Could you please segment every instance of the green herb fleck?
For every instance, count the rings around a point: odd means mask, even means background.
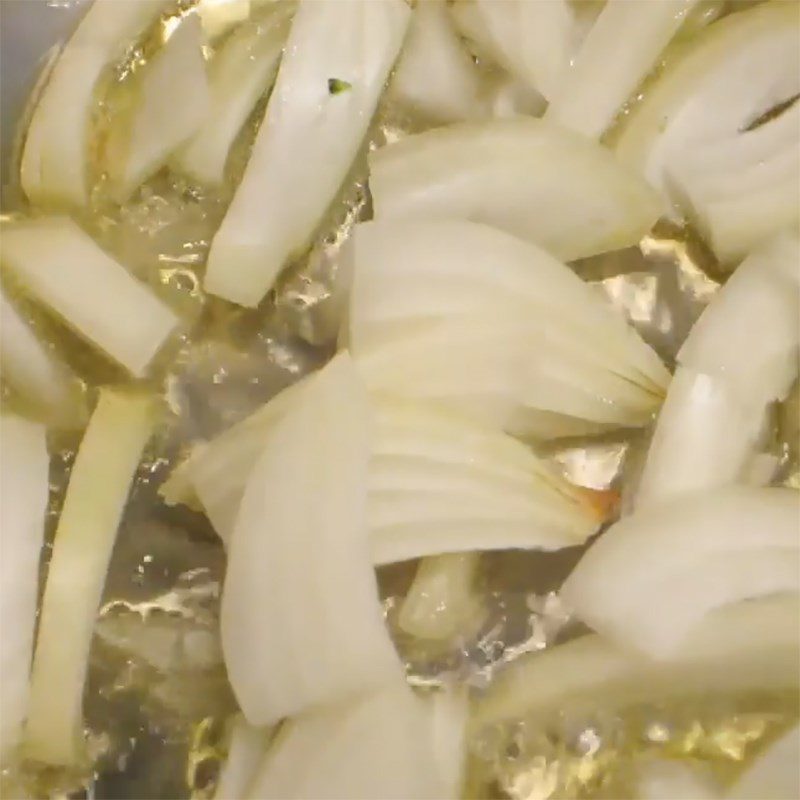
[[[344,80],[336,78],[328,78],[328,88],[329,94],[334,95],[344,92],[352,88],[352,84]]]

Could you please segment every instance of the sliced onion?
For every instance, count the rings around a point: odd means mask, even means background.
[[[22,189],[33,203],[84,206],[88,198],[88,167],[90,116],[95,103],[94,92],[98,80],[106,68],[121,58],[126,50],[169,4],[166,0],[99,0],[93,3],[56,62],[52,73],[34,112],[27,134],[21,166]]]
[[[670,499],[686,493],[710,489],[746,479],[766,424],[769,403],[785,397],[797,375],[800,340],[800,282],[792,274],[800,260],[800,243],[794,234],[777,238],[745,260],[701,315],[679,353],[679,365],[662,408],[637,493],[637,507]]]
[[[497,677],[484,697],[477,704],[471,722],[475,729],[519,719],[535,713],[539,718],[571,708],[612,708],[619,712],[626,706],[701,693],[796,689],[798,685],[797,661],[800,656],[800,607],[796,596],[784,595],[734,604],[709,614],[688,636],[682,647],[661,661],[642,658],[600,636],[588,635],[544,651],[523,656]],[[605,586],[614,586],[610,579]]]
[[[674,158],[680,159],[690,145],[723,140],[745,129],[765,112],[800,93],[800,74],[797,45],[797,13],[792,4],[779,2],[760,4],[725,17],[699,33],[664,71],[649,90],[643,102],[633,111],[616,145],[617,152],[624,161],[640,170],[655,187],[664,189],[665,171]]]
[[[752,131],[734,135],[722,141],[692,146],[686,154],[667,167],[668,177],[674,195],[696,224],[720,260],[733,265],[769,236],[800,222],[800,195],[797,191],[797,177],[800,173],[800,104],[795,103],[790,109]]]
[[[656,3],[618,2],[613,0],[606,4],[575,55],[570,68],[562,75],[555,91],[549,95],[550,101],[545,118],[592,138],[599,138],[610,126],[626,101],[631,97],[637,87],[656,65],[663,50],[681,26],[697,0],[660,0]]]
[[[242,180],[209,252],[204,286],[208,291],[240,305],[257,306],[288,259],[304,248],[339,189],[361,145],[385,81],[399,51],[411,11],[402,0],[354,0],[343,4],[301,0],[294,18],[275,86]]]
[[[65,368],[40,341],[6,296],[0,289],[0,368],[3,380],[7,381],[36,409],[40,411],[49,423],[59,426],[68,426],[79,424],[81,415],[78,405],[78,387]]]
[[[800,795],[800,727],[795,726],[768,747],[743,773],[725,796],[726,800],[794,800]]]
[[[256,728],[250,725],[242,715],[237,715],[233,720],[227,755],[216,786],[214,797],[218,800],[232,800],[248,797],[248,790],[253,781],[260,762],[269,742],[272,733],[271,729]]]
[[[638,242],[660,216],[662,202],[640,178],[617,161],[606,149],[554,124],[540,120],[518,118],[480,123],[462,123],[416,134],[370,153],[370,187],[376,219],[407,218],[424,219],[460,218],[490,224],[535,243],[566,261],[626,247]]]
[[[144,374],[149,363],[177,325],[178,319],[173,312],[96,244],[81,228],[68,217],[45,217],[4,225],[2,231],[3,242],[2,261],[27,292],[58,315],[80,335],[138,377]]]
[[[85,756],[83,734],[82,701],[90,647],[96,616],[117,531],[135,472],[154,424],[153,404],[149,398],[103,389],[77,454],[57,528],[43,598],[31,679],[30,707],[25,734],[26,753],[30,758],[54,765],[77,766]]]
[[[221,36],[234,26],[247,20],[251,13],[251,5],[250,0],[200,0],[196,10],[201,20],[204,32],[209,39],[214,39]]]
[[[796,232],[785,232],[766,243],[745,260],[701,316],[678,354],[679,364],[713,375],[723,375],[735,386],[741,397],[764,403],[785,397],[797,373],[800,332],[797,321],[800,316],[800,238]]]
[[[113,185],[115,198],[121,202],[128,198],[136,188],[153,175],[167,162],[171,154],[198,132],[208,117],[211,109],[211,99],[202,48],[203,44],[202,25],[197,15],[189,15],[182,21],[166,43],[155,55],[143,71],[135,109],[123,153],[112,148],[107,167]]]
[[[721,796],[720,790],[706,770],[695,764],[689,764],[670,759],[656,759],[646,761],[637,771],[637,789],[635,797],[639,800],[718,800]]]
[[[655,505],[621,520],[595,542],[563,585],[562,596],[580,618],[598,632],[628,647],[658,658],[670,658],[707,613],[720,606],[778,592],[796,592],[800,586],[797,558],[800,548],[797,525],[800,503],[793,490],[740,487],[730,487],[707,493],[690,495],[677,502]]]
[[[279,732],[273,745],[266,754],[250,792],[250,797],[288,800],[305,798],[363,800],[456,797],[460,787],[464,714],[463,700],[441,700],[416,697],[404,684],[394,684],[347,704],[339,704],[301,716],[286,723]]]
[[[426,0],[418,4],[413,11],[407,38],[389,89],[390,95],[398,104],[429,119],[446,122],[477,118],[486,115],[485,88],[473,60],[462,44],[453,26],[444,0]]]
[[[221,616],[223,646],[231,684],[248,721],[256,725],[269,724],[319,705],[342,700],[393,680],[403,670],[383,622],[368,546],[366,504],[370,412],[365,391],[349,358],[344,353],[315,375],[298,401],[264,436],[262,453],[248,481],[231,540]],[[306,495],[307,486],[313,489],[313,503]]]
[[[485,608],[474,587],[475,577],[480,564],[479,553],[475,552],[453,553],[422,559],[412,584],[402,603],[397,623],[404,632],[418,638],[436,641],[448,641],[460,634],[470,636],[485,620]]]
[[[5,764],[20,738],[28,708],[30,667],[36,618],[40,551],[43,543],[45,519],[49,490],[48,476],[49,463],[44,426],[8,414],[1,414],[0,420],[0,539],[2,554],[0,561],[0,623],[4,634],[0,655],[0,671],[3,675],[0,687],[0,763]]]
[[[175,168],[204,184],[217,185],[222,184],[229,151],[235,139],[260,97],[270,89],[275,77],[288,30],[287,6],[281,5],[261,21],[244,24],[229,37],[215,54],[209,68],[210,110],[201,128],[176,155],[172,162]]]

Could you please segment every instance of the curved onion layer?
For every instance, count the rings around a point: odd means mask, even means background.
[[[60,317],[81,336],[138,377],[144,374],[150,362],[177,325],[178,319],[174,312],[105,252],[71,219],[59,216],[39,218],[2,225],[2,265],[11,271],[23,288]]]
[[[766,238],[780,230],[797,226],[800,221],[800,194],[797,190],[797,180],[800,173],[800,103],[796,102],[789,109],[753,130],[710,143],[693,144],[667,168],[669,181],[674,193],[721,261],[735,264]]]
[[[296,718],[284,724],[266,754],[248,796],[255,798],[278,798],[288,800],[305,798],[363,800],[382,798],[389,800],[413,800],[428,798],[454,798],[458,796],[461,781],[462,745],[465,711],[464,698],[450,698],[442,692],[431,698],[418,697],[403,683],[397,683],[346,704],[334,705]]]
[[[729,692],[796,688],[798,684],[797,660],[800,655],[800,607],[796,596],[783,595],[732,605],[709,614],[688,636],[682,647],[663,660],[653,660],[641,657],[598,635],[588,635],[544,651],[523,656],[499,675],[475,707],[472,723],[475,729],[518,719],[535,714],[541,718],[568,708],[613,708],[620,712],[625,706],[646,702],[658,702],[672,697],[689,696],[697,692]]]
[[[227,38],[212,59],[209,68],[210,110],[200,129],[176,155],[172,162],[174,167],[205,185],[220,185],[224,179],[225,167],[231,146],[261,96],[270,89],[274,81],[288,30],[288,7],[282,4],[263,19],[243,24]]]
[[[203,38],[201,22],[196,15],[191,15],[182,20],[167,42],[155,55],[143,71],[137,94],[137,104],[130,122],[129,132],[123,135],[124,145],[119,148],[110,148],[111,156],[108,160],[107,167],[116,199],[122,203],[146,180],[156,173],[168,160],[171,154],[201,129],[211,110],[211,101],[205,63],[202,50]]]
[[[0,373],[5,380],[41,413],[50,424],[68,426],[79,422],[78,395],[77,382],[71,379],[67,371],[38,339],[28,324],[21,316],[2,290],[0,290]]]
[[[598,425],[636,426],[647,423],[658,405],[669,376],[654,352],[574,273],[536,247],[489,227],[463,221],[366,223],[355,228],[353,247],[354,272],[347,341],[372,390],[447,403],[487,423],[518,433],[531,431],[553,437],[567,432],[566,418]],[[541,413],[557,418],[548,432]]]
[[[800,281],[796,273],[800,258],[800,242],[795,234],[785,234],[767,244],[744,261],[702,314],[679,353],[679,365],[661,411],[637,494],[637,506],[673,498],[681,494],[722,486],[744,479],[765,428],[768,404],[785,397],[797,375],[800,340]]]
[[[103,389],[82,441],[70,475],[69,484],[57,527],[43,598],[31,679],[30,707],[25,736],[26,754],[33,759],[54,765],[77,766],[84,757],[82,702],[90,646],[97,612],[115,539],[132,481],[155,420],[150,398]]]
[[[800,796],[800,770],[797,765],[800,752],[800,727],[795,726],[768,747],[743,773],[725,796],[725,800],[763,800],[768,797],[772,800],[794,800]]]
[[[362,143],[386,79],[399,52],[411,11],[402,0],[352,0],[344,4],[301,0],[294,18],[274,89],[242,180],[221,226],[213,240],[208,259],[204,285],[207,291],[244,306],[257,306],[288,259],[304,248],[338,191]]]
[[[689,764],[671,759],[659,758],[645,761],[637,770],[636,792],[635,796],[637,800],[719,800],[721,793],[708,771],[696,764]]]
[[[227,755],[218,779],[214,795],[215,800],[235,800],[250,796],[248,790],[252,783],[264,752],[268,745],[272,733],[271,729],[256,728],[250,725],[240,713],[233,719]]]
[[[167,0],[98,0],[93,3],[56,62],[52,74],[36,107],[28,130],[22,158],[21,173],[22,188],[30,200],[38,204],[84,206],[88,198],[88,165],[90,117],[94,102],[94,90],[99,78],[106,68],[121,58],[126,50],[158,16],[168,4]]]
[[[545,118],[592,138],[599,138],[610,126],[620,110],[642,81],[656,65],[660,54],[681,26],[697,0],[660,0],[656,3],[622,2],[607,2],[573,59],[571,65],[557,85],[557,90],[549,95],[550,102]],[[549,3],[524,3],[535,6],[548,6]]]
[[[516,547],[554,549],[580,544],[596,531],[603,517],[589,503],[585,494],[553,471],[522,444],[508,436],[457,418],[451,413],[418,406],[384,402],[376,405],[375,433],[368,478],[368,515],[373,562],[380,564],[439,553]]]
[[[655,505],[619,521],[594,543],[565,582],[561,590],[564,601],[594,630],[624,645],[657,658],[667,658],[684,644],[687,636],[710,611],[723,605],[779,592],[796,592],[800,586],[797,558],[800,547],[796,528],[800,509],[797,493],[789,489],[731,487],[700,495],[692,494],[675,503]]]
[[[662,211],[661,201],[640,177],[618,162],[606,148],[544,120],[519,118],[479,123],[462,123],[418,133],[370,153],[370,187],[376,219],[407,218],[422,220],[454,218],[489,224],[539,245],[561,259],[567,261],[634,245],[652,226]]]
[[[389,96],[400,105],[429,119],[445,122],[473,119],[486,115],[485,88],[478,70],[454,29],[444,0],[425,0],[414,8],[406,41],[390,85]]]
[[[49,493],[49,462],[44,427],[9,414],[1,414],[0,419],[0,547],[0,626],[3,632],[3,640],[0,652],[0,763],[4,763],[19,740],[27,711],[29,691],[29,673],[36,619],[40,551],[43,543],[45,519]]]
[[[664,189],[666,168],[695,144],[725,140],[743,130],[767,111],[800,93],[800,74],[797,43],[798,31],[797,11],[792,3],[775,2],[762,4],[727,16],[698,34],[663,72],[649,90],[643,102],[634,109],[616,145],[617,154],[627,163],[640,170],[655,188]],[[741,165],[732,161],[729,166],[731,172],[738,170]]]
[[[269,724],[312,707],[341,700],[392,680],[402,669],[383,622],[367,537],[366,496],[370,410],[366,394],[349,358],[344,353],[312,377],[300,398],[266,434],[261,455],[249,478],[231,540],[221,614],[222,640],[230,682],[248,722],[258,725]],[[309,486],[314,500],[309,502]]]

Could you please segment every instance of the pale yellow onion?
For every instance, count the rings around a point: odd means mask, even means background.
[[[662,202],[642,178],[620,162],[606,149],[549,121],[524,118],[475,123],[461,123],[419,133],[373,151],[369,156],[370,186],[376,219],[463,219],[495,226],[540,246],[558,258],[568,261],[636,244],[661,215]]]
[[[796,567],[800,548],[797,525],[800,503],[797,493],[788,489],[733,486],[683,497],[677,502],[656,503],[618,521],[594,542],[562,586],[561,594],[566,604],[590,627],[627,648],[668,661],[684,644],[706,615],[722,606],[770,594],[800,591],[800,572]]]
[[[175,155],[171,163],[177,169],[204,184],[214,186],[223,182],[228,155],[236,137],[258,101],[273,85],[288,30],[290,6],[281,5],[262,19],[243,24],[225,40],[208,65],[210,102],[207,116],[200,128]]]
[[[49,459],[44,426],[4,412],[0,417],[0,544],[2,551],[0,562],[0,623],[3,633],[3,642],[0,651],[0,763],[6,764],[19,741],[28,709],[30,660],[32,655],[37,606],[40,551],[44,541],[45,519],[49,494]]]
[[[129,128],[124,137],[124,148],[110,148],[111,156],[107,167],[116,199],[123,202],[144,182],[158,171],[178,148],[200,131],[212,110],[210,93],[202,49],[203,45],[202,26],[197,15],[190,15],[181,21],[166,43],[145,66],[138,87],[137,102]]]
[[[81,336],[137,377],[145,373],[150,362],[179,323],[174,312],[100,247],[69,217],[53,216],[8,223],[2,227],[2,265],[10,271],[25,291],[60,317]]]
[[[31,119],[22,156],[21,173],[22,188],[29,199],[38,204],[83,207],[88,201],[88,173],[90,116],[95,104],[94,90],[103,72],[122,57],[125,52],[169,4],[168,0],[96,0],[88,10],[57,60]]]
[[[86,756],[83,729],[82,703],[90,646],[97,612],[115,539],[135,473],[154,423],[153,401],[145,396],[103,389],[78,451],[59,518],[45,585],[31,679],[30,708],[25,733],[25,753],[31,758],[48,764],[77,767]]]
[[[303,251],[339,189],[358,152],[387,77],[400,50],[411,10],[402,0],[352,0],[343,4],[302,0],[295,14],[275,86],[246,168],[229,209],[211,244],[203,287],[209,292],[244,306],[256,306],[271,287],[287,260]]]
[[[598,635],[587,635],[539,653],[526,654],[497,675],[490,688],[477,702],[471,721],[473,730],[536,715],[539,719],[571,709],[580,711],[610,709],[619,712],[632,705],[658,702],[697,694],[796,689],[800,680],[797,665],[800,654],[800,605],[796,596],[784,595],[731,605],[709,614],[690,634],[682,647],[663,660],[652,660],[635,654]]]

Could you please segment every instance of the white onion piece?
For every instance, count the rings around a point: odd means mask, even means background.
[[[60,426],[74,424],[79,421],[77,402],[77,385],[70,377],[65,367],[56,361],[55,357],[38,339],[27,323],[0,289],[0,373],[5,380],[41,413],[49,423]]]
[[[800,174],[800,104],[796,102],[790,109],[755,129],[712,144],[692,145],[689,151],[666,168],[673,194],[694,220],[720,261],[730,264],[739,261],[770,235],[790,227],[797,227],[800,220],[800,195],[797,191],[797,179]]]
[[[765,423],[765,405],[743,397],[724,375],[709,375],[679,366],[660,412],[636,495],[636,508],[675,498],[683,494],[720,487],[743,480],[750,461],[754,454]]]
[[[248,797],[248,790],[254,778],[260,762],[267,747],[272,733],[271,729],[256,728],[250,725],[240,713],[233,721],[227,755],[219,776],[214,795],[215,800],[237,800]]]
[[[129,134],[124,136],[124,149],[121,153],[111,148],[112,155],[107,164],[115,198],[122,203],[137,188],[166,164],[171,154],[199,131],[212,109],[206,68],[202,50],[203,39],[201,22],[196,15],[189,15],[182,21],[166,43],[154,56],[144,69],[138,89],[137,104],[131,121]]]
[[[144,374],[149,363],[177,325],[178,319],[174,312],[97,245],[78,225],[68,218],[59,216],[39,218],[3,225],[2,262],[12,273],[26,291],[60,317],[79,334],[137,377]]]
[[[797,323],[800,313],[800,240],[797,233],[788,231],[767,242],[755,251],[741,264],[700,317],[677,357],[681,365],[713,375],[723,375],[734,386],[742,399],[763,404],[786,396],[797,373],[800,330]]]
[[[797,274],[800,263],[800,243],[795,235],[784,234],[747,258],[710,303],[692,330],[678,355],[679,365],[662,408],[636,498],[637,507],[746,479],[765,425],[769,403],[785,397],[798,372],[798,348],[800,344],[800,281]]]
[[[311,379],[299,399],[263,438],[263,451],[248,481],[231,540],[221,615],[222,637],[229,679],[242,709],[251,725],[269,724],[319,705],[337,701],[391,681],[402,669],[384,625],[368,547],[366,506],[370,411],[366,393],[347,354],[341,354]],[[307,487],[313,487],[313,502],[309,502]]]
[[[334,705],[298,717],[284,724],[267,753],[249,794],[251,798],[288,800],[314,797],[319,800],[373,800],[378,797],[390,800],[447,799],[457,797],[460,784],[464,714],[463,700],[452,702],[416,697],[404,683],[397,683],[349,703]]]
[[[800,607],[796,596],[784,595],[731,605],[709,614],[688,636],[682,647],[663,660],[643,658],[598,635],[588,635],[541,652],[523,656],[499,675],[475,708],[472,723],[475,729],[536,714],[541,717],[568,709],[611,708],[621,711],[624,706],[645,702],[657,702],[671,697],[690,696],[694,693],[778,690],[796,688],[798,684],[797,660],[800,655]]]
[[[444,0],[424,0],[413,9],[408,35],[390,85],[389,94],[399,105],[433,120],[445,122],[464,120],[484,116],[487,110],[481,76],[454,29]]]
[[[245,306],[257,306],[288,259],[304,248],[339,189],[358,152],[384,84],[399,51],[411,11],[402,0],[352,0],[346,4],[301,0],[293,21],[277,80],[243,177],[210,250],[204,284],[206,291]]]
[[[725,796],[726,800],[796,800],[800,795],[800,727],[795,726],[767,747],[765,751],[757,756],[754,762],[747,767]]]
[[[189,455],[172,473],[158,492],[168,505],[183,504],[193,507],[200,506],[225,544],[229,544],[247,481],[263,450],[267,433],[299,399],[309,379],[303,379],[281,391],[260,409],[208,442],[196,446]]]
[[[545,118],[592,138],[599,138],[610,126],[625,102],[629,99],[637,87],[656,65],[661,53],[680,27],[697,0],[660,0],[656,3],[641,3],[624,0],[608,0],[574,57],[571,67],[564,73],[556,91],[550,95],[550,101]]]
[[[477,552],[451,553],[423,559],[418,568],[413,582],[402,602],[398,618],[398,626],[406,633],[418,638],[436,641],[449,641],[460,634],[468,636],[481,625],[485,617],[485,609],[480,596],[475,592],[474,581],[481,560]]]
[[[539,245],[561,259],[567,261],[625,247],[637,243],[658,218],[662,210],[661,201],[640,177],[618,162],[606,148],[544,120],[519,118],[479,123],[461,123],[410,136],[370,153],[370,187],[376,219],[411,218],[423,220],[457,218],[493,225]]]
[[[21,165],[21,182],[26,195],[34,204],[84,206],[88,198],[88,167],[90,116],[95,103],[94,90],[99,78],[106,68],[122,57],[126,50],[170,3],[165,0],[95,0],[59,57],[34,112],[27,134]]]
[[[632,113],[616,145],[616,151],[623,160],[641,171],[653,186],[664,190],[665,168],[695,143],[713,143],[742,131],[766,111],[800,93],[800,57],[797,45],[798,30],[796,9],[791,3],[763,3],[727,16],[700,32],[656,80],[643,101]]]
[[[562,597],[581,619],[599,633],[655,658],[667,658],[683,645],[687,636],[707,613],[720,606],[776,592],[797,591],[800,586],[797,558],[800,547],[797,524],[800,504],[796,491],[745,487],[730,487],[699,495],[692,494],[675,503],[658,504],[620,520],[592,545],[561,588]]]
[[[281,5],[263,19],[244,24],[228,38],[215,54],[209,67],[210,108],[201,128],[178,152],[172,162],[173,166],[203,184],[218,185],[223,183],[228,152],[259,98],[272,87],[288,29],[288,6]]]
[[[3,645],[0,651],[0,763],[5,763],[20,737],[28,706],[30,666],[36,620],[40,551],[43,543],[45,518],[49,492],[49,463],[44,426],[7,414],[1,414],[0,419],[0,517],[0,626],[3,632]]]
[[[90,646],[97,612],[115,539],[134,475],[153,426],[154,417],[152,400],[144,396],[124,394],[103,388],[72,469],[56,532],[43,598],[31,679],[30,707],[25,735],[26,754],[31,758],[53,765],[77,766],[85,756],[83,734],[82,701]]]

